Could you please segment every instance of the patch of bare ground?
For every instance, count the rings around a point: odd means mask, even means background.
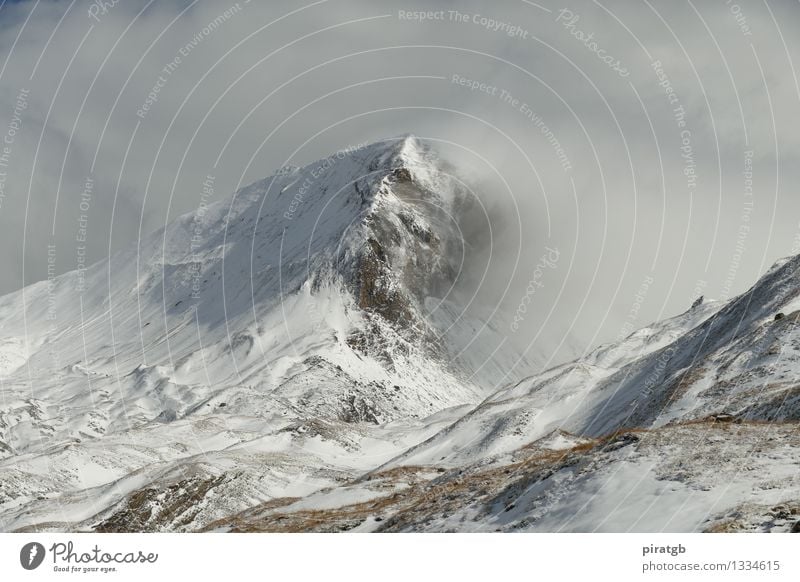
[[[387,495],[365,502],[348,505],[336,509],[314,510],[291,510],[290,506],[300,500],[296,498],[287,498],[271,500],[232,516],[215,521],[204,527],[201,531],[229,531],[234,533],[251,532],[282,532],[286,533],[307,532],[336,532],[347,531],[359,525],[370,516],[377,516],[396,509],[411,498],[409,494],[437,473],[436,469],[429,467],[403,466],[372,474],[361,480],[372,491],[386,491]],[[318,495],[326,493],[331,489],[319,491]],[[403,491],[397,491],[398,487],[403,487]]]
[[[99,533],[138,532],[153,532],[166,530],[181,531],[191,524],[199,509],[199,502],[204,500],[211,490],[224,480],[224,475],[213,478],[189,478],[163,488],[147,487],[131,493],[113,513],[95,526],[94,530]]]

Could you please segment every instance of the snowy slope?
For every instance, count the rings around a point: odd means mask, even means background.
[[[417,446],[389,464],[432,464],[456,466],[514,450],[560,429],[578,433],[588,432],[586,428],[598,413],[606,419],[604,407],[612,393],[605,385],[619,375],[625,376],[628,366],[635,366],[671,344],[716,313],[723,306],[716,302],[707,302],[695,306],[685,313],[635,332],[617,343],[599,347],[584,358],[551,369],[496,391],[468,414],[458,418],[439,434]],[[624,408],[619,415],[608,422],[616,427],[625,425],[629,410]]]
[[[800,257],[779,262],[750,291],[727,303],[710,302],[694,305],[687,313],[638,331],[616,344],[600,347],[585,358],[557,367],[496,392],[465,416],[389,464],[443,464],[453,466],[512,451],[557,429],[597,438],[622,428],[659,426],[723,414],[758,421],[800,421],[800,396],[797,379],[800,368],[800,310]]]

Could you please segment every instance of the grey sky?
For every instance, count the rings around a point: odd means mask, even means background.
[[[408,132],[433,141],[468,169],[495,226],[492,250],[477,248],[467,279],[474,283],[486,262],[490,273],[478,290],[485,307],[501,306],[505,319],[514,316],[547,246],[559,250],[559,263],[544,271],[521,329],[510,338],[524,346],[533,339],[550,351],[560,343],[580,349],[685,310],[698,293],[719,298],[742,292],[777,258],[799,251],[800,199],[797,195],[800,87],[794,65],[800,66],[800,9],[796,2],[657,1],[649,2],[403,2],[336,0],[313,2],[120,2],[104,11],[90,1],[6,2],[0,9],[0,134],[14,129],[1,182],[0,235],[3,249],[0,294],[48,277],[48,245],[56,245],[55,272],[75,269],[80,261],[78,235],[85,231],[87,262],[99,260],[199,204],[204,179],[213,174],[218,198],[288,163],[303,164],[350,145]],[[424,23],[399,13],[442,10]],[[472,91],[453,77],[486,84]],[[146,112],[142,109],[155,87],[159,93]],[[744,175],[752,163],[752,197]],[[88,177],[92,179],[90,201],[83,197]]]

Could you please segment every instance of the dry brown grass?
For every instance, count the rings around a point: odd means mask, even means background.
[[[703,531],[703,533],[737,533],[741,531],[741,524],[733,519],[725,519],[715,523]]]

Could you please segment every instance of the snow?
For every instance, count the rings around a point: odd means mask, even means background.
[[[800,417],[797,371],[800,367],[800,329],[790,314],[800,310],[800,256],[780,261],[746,294],[727,302],[702,302],[677,317],[653,324],[573,362],[544,371],[506,345],[503,332],[478,309],[466,310],[446,283],[463,258],[449,214],[460,203],[461,187],[428,147],[410,135],[335,154],[305,167],[284,169],[150,235],[135,247],[88,268],[82,293],[74,271],[0,298],[0,531],[34,527],[88,531],[141,510],[148,531],[195,530],[272,502],[288,515],[355,507],[347,528],[368,532],[386,528],[470,531],[696,531],[732,523],[748,532],[789,527],[772,506],[797,500],[798,451],[792,431]],[[638,439],[617,443],[608,435],[634,428]],[[527,473],[523,460],[533,458],[552,471]],[[449,482],[446,501],[423,492]],[[721,425],[707,419],[725,413],[738,422]],[[474,497],[493,483],[498,487],[486,499]],[[186,510],[176,517],[161,510],[179,506]],[[385,504],[385,516],[363,509]]]
[[[377,466],[435,432],[444,421],[419,419],[480,401],[484,390],[470,368],[454,368],[404,336],[401,328],[363,311],[353,290],[366,239],[383,235],[378,229],[394,228],[404,241],[390,248],[395,268],[384,282],[395,292],[406,294],[422,326],[436,327],[423,308],[427,298],[392,275],[404,262],[425,260],[429,251],[405,233],[404,219],[412,229],[449,234],[426,205],[446,209],[457,197],[455,181],[439,172],[436,156],[410,135],[341,153],[305,167],[283,170],[205,208],[202,213],[184,215],[130,249],[86,269],[84,291],[78,293],[79,274],[72,272],[0,298],[0,377],[3,383],[0,420],[0,470],[15,477],[0,486],[0,529],[18,528],[40,521],[81,521],[92,511],[108,510],[135,489],[151,483],[161,487],[182,472],[207,471],[204,464],[238,466],[255,481],[234,494],[242,510],[251,499],[306,493]],[[389,341],[390,366],[382,354],[358,352],[347,341],[358,331]],[[250,456],[271,455],[270,471],[253,465]],[[413,182],[404,182],[397,168],[408,170]]]

